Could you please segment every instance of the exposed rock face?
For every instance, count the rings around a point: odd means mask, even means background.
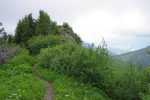
[[[79,44],[82,42],[79,36],[71,30],[66,28],[62,26],[61,27],[60,25],[58,30],[61,36],[63,41],[70,41],[75,42]]]
[[[15,49],[12,49],[7,46],[3,45],[0,45],[0,65],[2,65],[6,60],[8,58],[14,54],[15,53]]]

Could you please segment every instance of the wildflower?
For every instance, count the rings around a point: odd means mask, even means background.
[[[10,99],[12,96],[9,96]]]
[[[15,96],[18,94],[11,94]]]
[[[70,95],[65,95],[66,97]]]

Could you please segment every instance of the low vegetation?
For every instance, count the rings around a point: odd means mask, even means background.
[[[63,23],[63,25],[57,25],[57,23],[51,20],[47,13],[40,11],[37,19],[32,18],[32,14],[27,15],[23,19],[18,22],[14,38],[13,36],[8,37],[5,33],[3,27],[0,31],[1,36],[0,39],[0,44],[2,44],[0,47],[0,86],[0,100],[39,100],[43,99],[45,93],[45,89],[43,81],[37,80],[32,73],[32,64],[37,65],[36,74],[40,76],[41,78],[51,82],[53,86],[55,93],[55,99],[58,100],[150,100],[150,67],[142,68],[141,66],[128,64],[113,58],[109,55],[105,41],[102,41],[103,44],[97,47],[93,45],[86,48],[81,45],[82,42],[80,38],[67,23]],[[10,45],[15,44],[14,47],[17,49],[13,49]],[[20,47],[16,46],[17,43]],[[8,45],[10,48],[7,48]]]
[[[51,47],[58,45],[62,44],[61,43],[61,39],[60,36],[50,35],[44,36],[40,35],[40,36],[29,39],[28,44],[28,48],[31,54],[38,54],[40,50],[40,49],[44,48]]]
[[[120,65],[118,67],[119,61],[117,64],[117,60],[114,64],[110,56],[108,55],[107,50],[104,46],[101,46],[95,49],[92,48],[94,47],[87,48],[74,44],[70,44],[65,44],[57,46],[52,48],[42,49],[39,55],[38,56],[38,65],[43,68],[49,69],[49,71],[54,71],[70,77],[74,79],[79,82],[81,82],[87,84],[91,84],[92,86],[104,91],[110,98],[117,100],[128,100],[126,99],[133,100],[137,100],[141,99],[143,94],[148,94],[149,92],[149,77],[146,75],[148,74],[144,69],[140,69],[134,65],[130,66],[131,65],[126,64],[126,70],[123,69],[124,67]],[[119,69],[120,71],[117,70]]]
[[[38,56],[39,66],[53,70],[59,73],[75,78],[79,81],[87,83],[91,83],[94,86],[101,88],[101,89],[104,88],[107,90],[109,89],[108,82],[111,81],[107,79],[111,78],[111,69],[109,68],[111,60],[110,56],[107,54],[107,50],[105,48],[99,47],[95,50],[94,50],[92,46],[91,48],[87,49],[81,46],[74,44],[69,43],[61,45],[51,48],[43,49]]]
[[[56,73],[56,72],[48,70],[50,69],[45,69],[38,67],[36,73],[41,77],[46,80],[47,80],[51,82],[53,87],[55,91],[55,100],[63,100],[61,99],[66,100],[109,100],[107,96],[101,91],[97,88],[95,86],[95,88],[90,85],[89,85],[75,81],[74,81],[70,78],[64,75]]]
[[[0,100],[34,100],[32,99],[41,100],[43,98],[44,94],[44,83],[35,79],[32,74],[32,68],[31,64],[33,63],[33,60],[31,56],[29,56],[27,51],[23,49],[22,49],[17,52],[18,54],[18,55],[11,59],[7,61],[7,63],[1,66],[0,67]]]

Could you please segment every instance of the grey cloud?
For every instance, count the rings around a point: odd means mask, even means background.
[[[50,15],[51,19],[52,19],[58,22],[58,24],[60,24],[65,21],[72,25],[79,17],[93,10],[108,10],[119,15],[123,13],[124,12],[129,11],[132,9],[134,9],[140,11],[143,15],[147,17],[147,24],[146,24],[144,29],[140,31],[136,31],[130,32],[131,31],[116,32],[112,33],[115,34],[126,36],[136,37],[135,39],[137,38],[150,38],[150,28],[149,30],[150,22],[150,0],[0,0],[0,22],[3,22],[3,25],[8,33],[14,34],[14,31],[17,23],[19,19],[21,19],[25,15],[29,13],[33,13],[33,16],[36,17],[38,16],[38,11],[42,9],[43,10],[44,10]],[[145,45],[149,45],[144,42],[144,39],[142,39],[142,40],[141,42],[147,44]],[[149,43],[148,40],[149,39],[147,39],[147,43]]]
[[[120,33],[122,32],[118,33],[111,33],[113,34],[117,34],[121,36],[130,37],[137,37],[150,38],[150,32],[145,33],[145,32],[140,33],[142,32],[129,33],[131,32],[126,32]]]
[[[121,13],[132,7],[133,8],[142,10],[142,12],[148,14],[150,11],[149,7],[150,1],[148,0],[43,0],[45,1],[41,0],[1,0],[0,3],[0,15],[1,13],[0,21],[2,21],[4,23],[8,23],[13,25],[26,14],[31,13],[31,12],[37,17],[38,10],[42,9],[49,13],[52,19],[59,21],[57,22],[59,23],[63,23],[61,22],[66,21],[72,24],[74,20],[78,18],[81,15],[88,12],[93,9],[101,9],[105,10],[107,9],[111,10],[116,13]],[[149,14],[148,18],[150,16]]]

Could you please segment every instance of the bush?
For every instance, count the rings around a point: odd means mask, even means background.
[[[149,90],[148,85],[149,82],[148,81],[149,77],[147,72],[146,71],[142,69],[138,69],[137,67],[132,65],[133,66],[129,65],[131,66],[126,67],[126,72],[123,72],[122,76],[121,74],[117,76],[115,80],[116,80],[115,83],[113,91],[110,95],[110,96],[116,100],[142,100],[142,97],[140,97],[144,94],[147,94]]]
[[[111,78],[111,71],[109,67],[111,60],[111,59],[107,52],[107,49],[106,49],[102,47],[101,46],[95,49],[93,47],[89,48],[88,49],[83,47],[76,44],[64,44],[52,48],[42,49],[39,55],[38,56],[39,66],[43,67],[48,68],[57,72],[70,76],[79,80],[83,82],[90,83],[94,86],[96,86],[100,88],[108,90],[110,84],[108,84],[110,80],[109,78]]]
[[[16,52],[16,55],[29,55],[29,51],[26,49],[22,48],[18,48]]]
[[[26,55],[17,55],[19,56],[15,56],[14,58],[7,61],[7,64],[10,64],[14,66],[21,64],[33,65],[32,64],[34,63],[34,59],[30,56]]]
[[[63,97],[63,100],[110,100],[106,95],[106,94],[102,92],[102,91],[97,88],[90,86],[92,85],[80,83],[73,80],[73,79],[66,76],[53,71],[50,71],[47,69],[37,67],[36,73],[41,77],[51,82],[53,87],[55,91],[55,98],[53,99],[58,100],[62,100]]]
[[[38,54],[41,48],[46,48],[49,47],[47,46],[52,47],[56,45],[59,45],[61,42],[61,38],[58,36],[52,35],[42,36],[43,35],[32,38],[28,41],[28,48],[31,54]]]
[[[29,55],[29,51],[25,49],[21,48],[17,48],[19,49],[16,51],[16,56],[11,59],[9,59],[7,60],[7,64],[14,66],[19,66],[17,65],[23,64],[30,65],[31,66],[35,61],[33,57]]]

